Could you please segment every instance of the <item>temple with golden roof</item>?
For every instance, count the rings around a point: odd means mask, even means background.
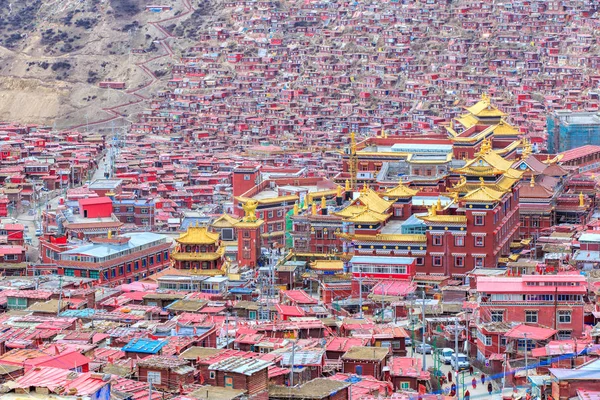
[[[176,269],[184,270],[203,275],[222,275],[227,273],[227,263],[224,257],[225,251],[225,247],[221,245],[219,232],[211,232],[205,227],[196,225],[188,227],[187,231],[174,240],[177,244],[174,250],[171,254],[172,267]]]

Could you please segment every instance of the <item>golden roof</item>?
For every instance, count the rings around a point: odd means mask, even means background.
[[[369,188],[367,188],[362,191],[361,192],[360,196],[351,203],[351,205],[363,205],[374,211],[378,213],[383,213],[389,209],[394,202],[395,201],[388,201],[381,198],[376,192]]]
[[[466,216],[460,215],[429,215],[425,216],[416,216],[420,219],[427,222],[446,223],[457,223],[466,224],[467,220]]]
[[[391,215],[387,214],[379,213],[373,210],[369,209],[364,209],[364,211],[354,216],[346,219],[347,221],[357,223],[378,223],[383,222],[390,218]]]
[[[219,234],[217,233],[209,232],[206,227],[194,226],[189,226],[186,232],[181,234],[176,240],[178,243],[187,244],[212,244],[216,243],[219,239]]]
[[[343,270],[344,261],[340,260],[317,260],[309,264],[310,268],[314,270],[337,271]]]
[[[239,220],[225,213],[211,223],[212,228],[213,227],[220,228],[225,228],[234,227],[239,221]]]
[[[497,202],[503,197],[504,193],[485,186],[480,186],[480,187],[471,191],[463,196],[461,200],[471,202]]]
[[[517,135],[520,133],[519,130],[502,119],[501,119],[499,123],[493,127],[493,131],[494,135]]]
[[[351,205],[349,205],[343,209],[338,212],[334,213],[336,215],[344,218],[348,218],[356,215],[361,213],[362,212],[367,208],[363,206]]]
[[[407,242],[412,243],[417,242],[426,242],[426,235],[414,234],[378,234],[374,235],[356,234],[338,234],[338,237],[350,240],[360,241],[379,242]]]
[[[397,186],[388,190],[384,192],[384,196],[395,198],[403,198],[412,197],[416,195],[419,191],[415,189],[410,188],[401,181]]]
[[[504,175],[495,183],[486,183],[484,187],[491,189],[495,191],[504,193],[510,190],[521,178],[515,178]],[[475,190],[481,186],[481,184],[472,182],[467,183],[465,179],[453,187],[448,190],[452,192],[467,193]]]
[[[466,110],[471,114],[477,117],[502,117],[506,115],[506,114],[499,110],[494,106],[491,103],[489,96],[483,94],[481,100],[477,103],[470,107],[467,107]]]
[[[471,114],[465,114],[454,119],[458,122],[467,129],[468,129],[477,124],[478,123],[478,119],[474,116]]]

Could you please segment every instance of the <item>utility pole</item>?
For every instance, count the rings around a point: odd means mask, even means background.
[[[362,319],[363,319],[363,313],[362,294],[362,270],[361,268],[358,282],[359,280],[359,318]]]
[[[523,333],[524,338],[525,352],[525,371],[526,385],[528,381],[528,342],[527,337],[528,333]]]
[[[458,340],[458,316],[456,316],[455,319],[455,356],[454,354],[455,362],[455,380],[457,389],[456,393],[457,397],[457,400],[461,399],[460,398],[459,377],[458,355],[458,347],[459,349]]]
[[[57,318],[60,314],[62,298],[62,275],[60,275],[59,278],[59,297],[58,301]]]
[[[295,341],[293,341],[292,344],[292,353],[291,360],[290,379],[290,387],[293,387],[294,385],[294,361],[295,355]]]
[[[426,330],[425,309],[425,289],[423,286],[422,293],[422,361],[423,359],[422,366],[422,371],[427,371],[426,359],[425,342]]]
[[[152,398],[152,381],[150,380],[148,381],[149,387],[148,396],[148,400],[151,400]]]

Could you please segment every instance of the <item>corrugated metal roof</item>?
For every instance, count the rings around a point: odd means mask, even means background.
[[[274,364],[268,361],[256,359],[251,359],[240,357],[233,357],[230,357],[217,363],[210,365],[208,370],[216,370],[243,374],[249,376]]]
[[[152,340],[140,338],[133,339],[124,346],[121,350],[127,352],[133,352],[149,354],[157,354],[167,343],[167,341],[156,340]]]

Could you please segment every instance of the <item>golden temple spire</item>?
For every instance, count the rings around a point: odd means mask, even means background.
[[[351,181],[347,180],[345,182],[345,189],[346,191],[350,191],[350,182]]]
[[[294,203],[293,210],[293,215],[298,215],[299,209],[298,203],[296,203],[298,202]]]
[[[341,186],[337,186],[336,191],[336,197],[341,197],[342,195],[342,188]],[[348,182],[347,180],[346,182]]]
[[[532,172],[530,183],[530,187],[534,187],[535,185],[535,177]]]
[[[580,192],[579,197],[579,205],[580,207],[584,207],[585,205],[585,200],[584,196],[582,192]]]
[[[323,196],[321,198],[321,207],[322,209],[326,209],[327,207],[326,202],[326,198],[327,197]]]
[[[480,186],[483,187],[485,185],[485,181],[483,177],[481,177],[479,178],[480,182]]]
[[[435,204],[433,204],[428,210],[428,215],[431,216],[436,216],[437,212],[437,209]]]
[[[442,210],[441,198],[439,197],[438,196],[437,203],[437,210],[440,211]]]
[[[315,202],[313,201],[312,205],[311,206],[311,213],[312,215],[316,215],[317,213],[317,207]]]

